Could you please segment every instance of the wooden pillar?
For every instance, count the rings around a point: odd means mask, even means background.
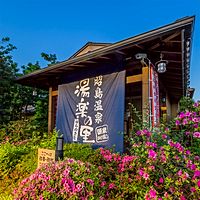
[[[49,134],[52,130],[52,124],[53,120],[52,117],[53,119],[52,110],[52,87],[50,87],[49,90],[49,96],[48,111],[48,132]]]
[[[178,113],[178,102],[172,102],[171,109],[172,118],[176,117]]]
[[[148,120],[149,114],[149,68],[146,66],[142,68],[142,109],[143,123],[146,122],[144,123],[149,123],[149,118]]]
[[[168,93],[166,93],[166,107],[167,111],[166,109],[167,119],[166,119],[168,123],[171,119],[172,115],[171,107],[171,103]]]

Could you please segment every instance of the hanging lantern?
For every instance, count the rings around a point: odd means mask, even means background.
[[[157,70],[157,72],[160,73],[165,73],[166,71],[166,67],[168,63],[168,61],[166,60],[161,59],[163,58],[162,52],[160,55],[160,61],[156,62],[156,65],[155,63]]]

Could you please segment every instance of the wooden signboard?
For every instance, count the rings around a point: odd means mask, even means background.
[[[49,163],[50,162],[54,162],[55,160],[55,150],[44,149],[40,149],[39,147],[38,152],[38,168],[43,164]]]

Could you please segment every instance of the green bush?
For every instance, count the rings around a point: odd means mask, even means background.
[[[3,197],[8,198],[12,191],[17,185],[21,180],[27,177],[36,170],[37,166],[37,156],[38,148],[55,149],[56,145],[56,138],[58,133],[54,130],[51,134],[44,133],[42,137],[38,134],[37,130],[32,133],[32,139],[25,142],[24,141],[14,142],[12,144],[8,142],[2,143],[0,145],[0,192],[2,199]],[[83,161],[92,160],[94,152],[90,145],[72,144],[64,144],[64,157],[72,158]]]
[[[33,119],[31,118],[24,120],[11,121],[5,126],[0,129],[0,143],[6,141],[4,140],[11,142],[9,143],[13,143],[32,138],[32,134],[35,130],[36,132],[36,126],[34,126],[31,124]]]
[[[93,157],[94,155],[94,151],[91,146],[92,145],[86,144],[65,144],[64,147],[64,157],[70,158],[74,158],[75,160],[79,160],[83,161],[92,162]]]
[[[5,175],[9,175],[9,174],[21,160],[24,155],[28,153],[28,149],[27,147],[23,145],[24,146],[16,146],[8,142],[4,144],[1,144],[0,147],[0,176],[1,178],[5,176]]]

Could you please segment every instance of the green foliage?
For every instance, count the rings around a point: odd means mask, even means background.
[[[37,123],[36,124],[35,117],[30,117],[28,118],[22,120],[12,121],[11,121],[6,125],[2,126],[2,127],[0,130],[0,143],[2,142],[9,141],[10,143],[19,144],[23,142],[27,142],[33,139],[39,140],[39,139],[43,138],[45,134],[44,133],[43,131],[47,128],[42,126],[45,124],[42,124],[42,118],[40,124],[41,124],[41,128]]]
[[[131,116],[133,126],[132,127],[132,131],[134,132],[143,128],[144,128],[143,125],[142,120],[142,116],[141,114],[136,108],[133,104],[129,103],[130,116]]]
[[[27,176],[31,173],[36,169],[37,161],[37,151],[24,144],[19,145],[13,144],[11,144],[7,142],[8,143],[2,144],[0,146],[0,194],[4,197],[9,197],[12,191],[12,188],[14,188],[18,182]]]
[[[19,94],[21,99],[23,100],[22,105],[23,114],[25,117],[30,114],[34,115],[34,121],[35,119],[34,125],[38,128],[43,129],[40,131],[46,131],[47,127],[48,109],[48,92],[43,90],[29,87],[25,86],[18,86],[22,88],[22,89]],[[34,63],[36,64],[29,63],[26,65],[22,66],[23,71],[23,75],[29,74],[30,73],[36,70],[40,70],[40,66],[38,62]],[[30,107],[34,108],[34,113],[29,111],[28,107]],[[35,91],[35,95],[34,93]]]
[[[180,101],[179,102],[179,109],[180,111],[184,111],[189,110],[187,111],[192,111],[194,107],[193,108],[194,102],[194,100],[189,97],[184,97],[186,96],[182,97]]]
[[[65,144],[64,147],[64,157],[70,158],[74,158],[76,160],[80,160],[86,162],[86,161],[89,162],[93,162],[94,151],[91,146],[92,145],[86,144],[81,144],[73,143],[71,144]]]
[[[56,54],[49,54],[42,52],[41,55],[41,57],[45,58],[43,59],[49,62],[50,64],[49,65],[55,64],[59,62],[57,62],[57,58]]]
[[[28,150],[26,146],[16,146],[8,142],[4,144],[1,144],[0,147],[0,178],[3,178],[5,176],[10,174],[10,173],[20,161],[23,155],[27,154]]]
[[[15,88],[16,88],[14,83],[13,80],[17,73],[18,69],[17,70],[17,65],[12,59],[11,53],[16,47],[9,43],[9,38],[3,38],[0,42],[0,125],[7,122],[12,119],[14,111],[14,103]]]
[[[200,155],[200,148],[199,150],[200,142],[200,106],[199,102],[193,103],[195,102],[192,102],[193,104],[187,107],[185,107],[185,110],[179,113],[177,116],[171,124],[170,128],[168,130],[168,135],[175,141],[180,142],[183,146],[188,148],[190,151],[196,155]]]
[[[38,61],[37,60],[35,64],[29,63],[26,65],[24,65],[21,67],[23,71],[23,75],[26,75],[40,69],[40,66]]]
[[[0,45],[0,126],[6,124],[10,121],[21,119],[24,117],[26,118],[29,115],[33,115],[35,109],[35,126],[39,127],[43,127],[42,131],[46,131],[45,127],[46,127],[47,123],[48,97],[48,93],[40,89],[30,88],[32,87],[23,86],[19,85],[14,82],[15,78],[28,74],[36,70],[42,69],[41,68],[38,62],[33,63],[29,63],[21,67],[23,73],[18,73],[17,64],[14,62],[11,53],[17,48],[8,42],[11,40],[7,37],[1,40]],[[55,54],[51,54],[41,53],[42,57],[51,64],[58,62]],[[33,91],[36,90],[38,95],[33,96]]]
[[[44,133],[41,139],[38,140],[40,140],[38,145],[40,145],[37,147],[44,148],[55,149],[56,147],[56,139],[58,135],[57,131],[55,130],[53,130],[53,132],[49,134],[48,133]]]
[[[36,101],[35,106],[34,122],[33,123],[37,128],[38,129],[42,132],[47,132],[48,122],[48,97],[47,92],[43,92],[44,94],[44,96],[42,96]]]
[[[31,120],[26,119],[28,120],[23,120],[11,121],[7,124],[8,125],[3,127],[5,128],[0,129],[0,142],[7,141],[12,142],[10,143],[21,141],[26,139],[30,139],[32,135],[33,128],[30,124],[30,122]]]

